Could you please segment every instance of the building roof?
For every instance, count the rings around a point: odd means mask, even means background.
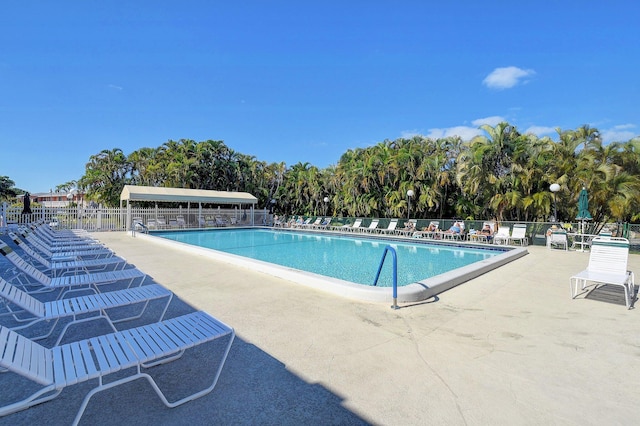
[[[252,194],[245,192],[238,192],[207,190],[176,188],[156,187],[129,185],[125,185],[120,196],[121,201],[146,201],[169,202],[192,202],[203,203],[226,204],[256,204],[258,200]]]

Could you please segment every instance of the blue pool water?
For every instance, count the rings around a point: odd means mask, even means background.
[[[338,235],[330,235],[260,229],[227,229],[223,230],[154,232],[153,235],[184,243],[212,249],[296,269],[366,285],[372,285],[385,247],[390,244],[397,251],[398,273],[398,285],[402,286],[423,280],[503,253],[505,251],[442,245],[380,240]],[[388,254],[378,282],[378,286],[391,288],[393,282],[392,271],[392,257]]]

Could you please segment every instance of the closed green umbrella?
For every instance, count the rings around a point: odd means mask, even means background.
[[[583,187],[579,195],[578,202],[578,214],[576,219],[582,221],[582,231],[584,234],[584,221],[592,220],[592,216],[588,210],[588,194],[586,188]]]
[[[579,194],[578,205],[578,214],[576,218],[578,220],[592,220],[592,216],[588,210],[588,194],[586,188],[583,188]]]

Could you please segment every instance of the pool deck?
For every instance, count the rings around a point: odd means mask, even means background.
[[[81,424],[155,424],[190,425],[202,424],[285,425],[314,424],[447,425],[588,425],[637,423],[640,404],[640,310],[626,310],[622,292],[597,290],[588,297],[570,298],[569,277],[585,268],[590,254],[530,246],[528,255],[423,302],[400,304],[401,310],[392,310],[389,303],[360,302],[336,296],[242,267],[158,245],[123,232],[95,233],[96,237],[193,307],[204,310],[235,328],[237,335],[216,389],[209,395],[174,409],[165,408],[146,382],[138,381],[106,392],[93,398]],[[76,413],[81,397],[67,396],[68,413],[54,400],[1,419],[0,424],[64,424]],[[640,275],[640,255],[630,255],[630,269]],[[179,380],[190,380],[177,370]]]

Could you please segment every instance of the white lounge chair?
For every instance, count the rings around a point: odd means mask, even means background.
[[[528,239],[526,235],[527,228],[527,224],[514,224],[511,236],[508,241],[508,244],[518,243],[523,246],[528,246]]]
[[[447,230],[438,233],[442,239],[461,240],[463,239],[465,226],[463,221],[455,221],[453,226]],[[455,224],[457,223],[460,230],[456,231],[452,230],[452,228],[455,229]]]
[[[41,224],[33,223],[29,227],[34,233],[41,235],[44,239],[56,241],[90,241],[97,242],[86,231],[82,230],[82,233],[73,232],[70,230],[63,230],[65,231],[58,230],[56,231],[46,224],[42,223]]]
[[[315,227],[317,229],[326,229],[329,227],[332,220],[332,217],[328,217],[323,220],[322,220],[320,224]]]
[[[136,268],[132,268],[113,271],[89,273],[83,272],[77,273],[73,275],[55,276],[51,276],[39,270],[24,259],[10,247],[0,240],[0,253],[21,271],[28,279],[19,281],[24,286],[33,286],[44,287],[40,290],[50,290],[58,288],[76,288],[81,286],[93,288],[98,293],[97,285],[114,283],[118,281],[127,280],[130,287],[136,279],[141,278],[140,284],[146,278],[146,274]],[[35,285],[29,278],[38,282]],[[20,274],[16,277],[20,279]]]
[[[55,229],[49,225],[46,221],[42,220],[36,222],[36,226],[43,228],[43,230],[55,237],[70,237],[76,236],[86,238],[91,238],[90,234],[86,230],[82,229]]]
[[[18,232],[27,239],[36,240],[39,244],[47,247],[51,251],[78,250],[102,250],[106,248],[102,244],[95,240],[68,240],[52,241],[43,237],[39,234],[25,227],[18,228]]]
[[[494,244],[501,245],[507,245],[509,241],[511,235],[510,228],[506,226],[502,226],[498,228],[498,230],[494,235],[493,240]]]
[[[43,243],[55,250],[64,247],[73,247],[83,249],[88,249],[105,248],[98,240],[82,238],[78,239],[52,239],[40,232],[34,231],[23,227],[22,229],[23,233],[31,233]]]
[[[56,261],[52,261],[46,258],[26,243],[25,243],[14,233],[10,231],[9,235],[16,245],[22,250],[31,258],[38,262],[45,268],[50,271],[55,275],[61,274],[69,270],[75,270],[82,269],[88,272],[89,268],[92,271],[123,268],[126,264],[126,260],[116,256],[91,259],[83,259],[77,258],[73,260]]]
[[[354,224],[347,224],[340,226],[334,226],[333,229],[338,231],[349,232],[353,232],[359,229],[362,223],[362,219],[360,218],[356,218],[353,223]]]
[[[59,320],[66,317],[71,319],[60,332],[55,345],[60,343],[69,327],[74,324],[101,319],[106,320],[113,330],[117,331],[114,324],[139,318],[143,315],[150,301],[163,298],[167,299],[165,306],[157,320],[162,320],[173,296],[172,292],[157,284],[146,285],[138,287],[99,294],[95,294],[43,302],[0,277],[0,297],[4,299],[6,312],[0,312],[0,316],[11,316],[16,325],[9,327],[14,331],[23,330],[41,322],[46,321],[50,331],[42,335],[30,338],[36,340],[48,337],[52,334]],[[113,309],[132,305],[134,304],[143,304],[142,309],[133,315],[112,320],[108,313]]]
[[[32,233],[28,233],[23,230],[19,231],[20,235],[24,237],[26,241],[30,243],[34,248],[42,253],[48,258],[53,261],[73,260],[79,258],[93,258],[110,257],[114,255],[113,251],[105,247],[98,246],[82,249],[67,248],[67,247],[53,249],[47,244],[38,238]]]
[[[205,395],[214,389],[227,357],[235,335],[232,328],[201,311],[152,324],[53,347],[49,349],[5,327],[0,326],[0,366],[43,387],[29,397],[0,407],[0,416],[4,416],[53,399],[66,387],[98,378],[96,385],[85,397],[74,420],[74,425],[78,424],[92,396],[101,391],[142,378],[146,379],[166,406],[172,408]],[[186,350],[222,338],[228,339],[223,354],[216,360],[218,364],[211,385],[188,396],[173,402],[168,401],[152,377],[152,370],[142,369],[173,361],[181,357]],[[126,371],[133,368],[130,375],[108,382],[104,379],[113,373]]]
[[[563,248],[564,250],[568,250],[568,242],[567,233],[563,230],[552,230],[548,238],[547,244],[548,248]]]
[[[296,219],[296,223],[294,227],[299,228],[303,228],[307,226],[311,223],[312,219],[311,216],[300,223]],[[300,216],[299,219],[301,218]]]
[[[322,219],[321,217],[317,217],[312,223],[312,218],[308,218],[301,226],[303,228],[313,228],[317,226],[321,223]]]
[[[428,227],[424,228],[420,231],[416,231],[413,235],[414,238],[422,238],[422,237],[431,239],[435,239],[440,233],[439,225],[439,221],[431,221]]]
[[[585,290],[590,282],[594,285],[605,284],[610,284],[624,287],[626,308],[630,308],[634,294],[634,272],[628,271],[627,267],[629,252],[629,242],[626,238],[608,237],[595,237],[591,243],[591,249],[588,265],[586,269],[575,275],[570,278],[571,297],[574,298],[578,295],[578,286],[581,290]]]
[[[167,223],[165,218],[161,216],[159,217],[158,217],[156,221],[157,227],[159,229],[166,229],[167,227]]]
[[[378,229],[378,233],[383,234],[394,234],[396,230],[398,223],[398,219],[392,219],[389,223],[388,227],[385,229]]]
[[[396,227],[395,234],[403,236],[412,236],[416,232],[417,220],[418,219],[411,219],[407,221],[406,221],[404,225],[404,228],[398,229]]]
[[[364,232],[371,233],[376,232],[379,222],[379,220],[377,219],[373,219],[367,228],[361,228],[361,231]]]

